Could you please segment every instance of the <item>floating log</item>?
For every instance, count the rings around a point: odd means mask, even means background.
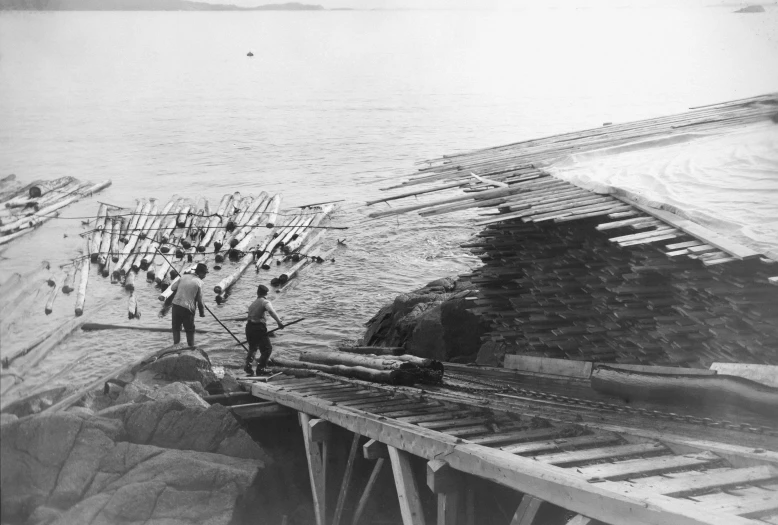
[[[196,213],[191,212],[190,213],[186,220],[183,228],[182,228],[180,241],[183,248],[188,250],[189,248],[193,247],[193,243],[190,240],[190,232],[193,224],[196,217]]]
[[[152,241],[149,245],[146,251],[141,251],[142,255],[141,259],[140,264],[141,269],[145,270],[149,268],[152,264],[155,258],[156,254],[159,249],[159,245],[156,241]]]
[[[128,319],[141,319],[141,313],[137,299],[135,294],[132,292],[128,298]],[[133,272],[129,272],[131,273],[127,275],[133,274]]]
[[[283,284],[294,278],[299,271],[312,261],[306,258],[298,262],[288,270],[281,274],[276,280],[277,284]]]
[[[76,316],[80,316],[83,314],[89,275],[90,264],[84,259],[81,265],[80,277],[78,291],[76,298],[75,312]]]
[[[65,278],[63,282],[62,291],[63,293],[68,294],[74,290],[75,276],[77,272],[80,268],[81,261],[77,260],[67,271]]]
[[[155,274],[154,279],[157,284],[161,284],[170,271],[171,267],[170,262],[167,257],[163,257],[161,262]]]
[[[159,327],[143,326],[118,324],[102,323],[84,323],[81,327],[81,331],[123,330],[132,330],[152,332],[167,333],[171,331],[171,327]],[[195,331],[200,334],[215,333],[219,331],[196,329]]]
[[[282,198],[280,194],[276,194],[273,198],[266,209],[267,216],[266,223],[266,228],[271,228],[275,227],[279,212]]]
[[[233,271],[233,273],[223,279],[214,287],[214,291],[217,295],[221,295],[229,289],[241,276],[253,261],[253,257],[250,255],[245,255],[237,269]]]
[[[25,275],[21,275],[12,282],[2,288],[0,296],[0,318],[4,318],[3,311],[17,303],[21,297],[30,293],[38,286],[43,279],[49,280],[49,285],[54,282],[47,278],[50,270],[50,263],[44,260],[37,268]]]
[[[293,369],[315,370],[335,375],[368,381],[396,385],[403,385],[412,386],[414,383],[414,376],[399,370],[379,370],[358,366],[329,365],[289,360],[281,357],[273,357],[270,362],[275,366]]]
[[[94,225],[94,231],[91,237],[91,244],[89,249],[89,253],[91,262],[97,262],[98,260],[103,235],[102,234],[105,228],[105,224],[107,216],[107,206],[104,204],[100,204],[97,213]]]
[[[254,199],[252,196],[245,196],[240,202],[239,209],[227,222],[225,228],[227,232],[232,232],[238,226],[245,216]]]
[[[280,228],[278,234],[273,237],[268,237],[257,252],[260,256],[257,260],[255,265],[257,270],[264,267],[265,264],[276,248],[278,244],[284,237],[284,232],[286,232],[296,224],[300,218],[298,215],[289,221],[288,225]],[[262,257],[266,255],[268,257]]]
[[[177,225],[177,217],[183,207],[184,198],[176,198],[172,208],[166,212],[166,216],[163,218],[161,227],[157,236],[158,239],[161,244],[167,243],[172,235]]]
[[[246,236],[249,232],[253,230],[264,216],[264,211],[267,207],[270,201],[266,192],[261,192],[245,215],[238,222],[235,232],[225,244],[229,244],[230,248],[235,248]]]
[[[135,288],[135,279],[137,275],[137,270],[131,270],[126,273],[124,287],[127,290],[132,292]]]
[[[139,230],[138,226],[140,222],[141,217],[148,214],[152,206],[152,202],[146,202],[142,200],[138,203],[141,208],[140,212],[133,215],[130,221],[130,226],[128,232],[128,236],[126,244],[122,250],[119,260],[114,271],[114,275],[121,276],[123,271],[126,273],[127,264],[133,262],[129,259],[139,239]]]
[[[215,216],[210,218],[207,224],[207,228],[203,237],[197,245],[197,251],[204,252],[216,233],[216,229],[221,225],[227,207],[231,205],[232,195],[226,193],[221,200]]]
[[[119,248],[118,244],[120,235],[120,230],[122,222],[114,218],[111,223],[111,234],[108,251],[110,257],[113,262],[118,262],[119,258]]]
[[[47,301],[44,310],[46,315],[52,314],[53,308],[53,304],[59,290],[55,283],[51,290]]]
[[[376,355],[399,356],[405,353],[405,349],[402,347],[387,347],[365,346],[338,346],[337,349],[342,352],[353,353],[367,355]]]
[[[176,221],[176,225],[181,228],[185,228],[189,214],[192,207],[192,203],[185,201],[178,214]]]
[[[331,213],[334,206],[332,205],[326,205],[321,207],[321,211],[316,214],[306,230],[295,239],[283,247],[283,251],[286,253],[291,253],[299,249],[311,236],[315,231],[316,235],[313,237],[318,240],[323,232],[323,230],[318,230],[314,229]]]
[[[145,207],[146,203],[145,199],[139,199],[137,202],[136,209],[130,217],[129,221],[126,225],[126,230],[125,228],[125,224],[122,224],[122,235],[119,239],[126,244],[128,241],[130,236],[136,229],[137,224],[143,209]]]

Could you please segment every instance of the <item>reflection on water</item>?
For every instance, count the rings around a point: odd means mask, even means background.
[[[369,221],[364,203],[382,194],[379,188],[415,171],[418,159],[561,132],[682,111],[691,106],[776,91],[778,79],[766,64],[778,62],[777,9],[753,17],[732,16],[727,9],[619,9],[494,12],[433,11],[280,13],[88,13],[0,13],[0,175],[15,172],[22,181],[71,175],[88,180],[113,179],[113,184],[98,199],[130,208],[137,197],[157,197],[163,205],[173,194],[217,202],[226,191],[282,193],[286,209],[314,202],[342,200],[330,223],[350,228],[326,235],[326,248],[345,238],[332,263],[311,266],[273,301],[284,319],[307,318],[275,339],[277,349],[323,348],[339,340],[360,337],[363,323],[394,296],[442,276],[464,273],[479,262],[458,246],[474,233],[475,211],[422,219],[415,215]],[[43,383],[82,383],[170,342],[168,334],[121,331],[77,333],[46,358],[25,381],[27,389]],[[45,258],[58,266],[82,251],[81,219],[97,212],[96,198],[68,207],[62,217],[5,249],[0,264],[2,275],[26,270]],[[19,344],[73,316],[74,295],[59,295],[52,316],[42,316],[43,302],[29,301],[22,321],[1,344]],[[86,309],[108,300],[93,320],[108,323],[126,322],[127,292],[92,273]],[[279,267],[257,274],[250,269],[221,306],[209,291],[205,300],[219,317],[242,315],[257,287],[281,273]],[[167,327],[154,287],[141,283],[136,293],[144,316],[138,324]],[[230,349],[213,352],[216,364],[235,365],[243,354]],[[199,336],[199,342],[224,349],[230,338],[221,333]],[[228,264],[205,280],[208,290],[232,267]],[[219,330],[213,319],[197,319],[201,328]],[[241,323],[228,324],[241,333]]]

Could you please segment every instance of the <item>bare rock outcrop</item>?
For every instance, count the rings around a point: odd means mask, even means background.
[[[207,404],[199,394],[207,393],[203,387],[216,379],[206,355],[196,351],[177,351],[147,361],[105,384],[104,388],[89,394],[78,404],[63,412],[30,414],[55,402],[51,395],[19,403],[17,412],[4,417],[0,426],[0,518],[4,522],[34,525],[100,524],[123,525],[195,525],[240,524],[247,511],[242,507],[266,480],[263,475],[273,463],[269,456],[241,425],[226,406]]]
[[[450,278],[444,278],[432,282],[420,289],[410,293],[397,296],[392,304],[385,306],[371,319],[366,323],[367,329],[363,339],[364,344],[371,346],[404,346],[407,353],[441,361],[449,361],[453,359],[475,360],[475,356],[481,344],[480,336],[486,331],[477,316],[467,310],[474,305],[465,299],[472,294],[473,287],[471,283]]]

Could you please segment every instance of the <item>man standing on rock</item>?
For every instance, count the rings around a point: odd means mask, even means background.
[[[258,347],[261,354],[256,367],[256,375],[262,375],[266,373],[265,367],[272,352],[272,346],[268,334],[266,322],[266,312],[277,322],[279,328],[284,328],[283,324],[267,297],[269,290],[265,285],[259,285],[257,289],[257,299],[248,307],[248,317],[245,331],[249,348],[244,371],[250,376],[254,374],[251,365]]]
[[[188,347],[194,347],[195,333],[195,325],[194,318],[196,306],[199,310],[200,317],[204,317],[204,306],[202,300],[202,294],[203,280],[208,272],[207,266],[202,263],[198,263],[195,270],[195,274],[183,274],[178,281],[172,284],[172,289],[175,293],[172,303],[172,327],[174,344],[179,344],[181,339],[181,330],[182,324],[186,334],[186,339]]]

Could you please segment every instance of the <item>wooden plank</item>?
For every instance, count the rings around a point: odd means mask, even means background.
[[[591,519],[582,515],[578,514],[569,520],[565,525],[594,525],[594,520]]]
[[[619,199],[644,212],[649,214],[682,231],[739,259],[747,259],[759,257],[760,254],[749,248],[734,242],[727,238],[689,220],[680,217],[669,212],[641,205],[622,197],[616,197]]]
[[[534,441],[540,439],[546,439],[560,434],[560,429],[555,427],[549,427],[547,428],[518,430],[510,432],[504,432],[469,440],[471,443],[481,445],[493,445],[499,443],[504,443],[508,442],[515,443],[519,443],[529,441]]]
[[[363,492],[358,502],[352,521],[352,525],[357,525],[359,524],[365,509],[376,483],[378,476],[382,470],[385,460],[386,459],[380,458],[376,462]]]
[[[667,233],[659,236],[646,238],[635,240],[618,243],[620,247],[626,247],[652,243],[670,239],[678,237],[678,233]]]
[[[549,440],[545,441],[517,444],[501,447],[501,450],[514,454],[521,455],[536,454],[549,451],[555,451],[569,448],[606,445],[623,441],[617,434],[607,434],[595,434]]]
[[[727,363],[715,362],[710,365],[711,372],[740,377],[766,385],[778,388],[778,365],[772,365],[753,364],[737,363]]]
[[[435,459],[428,462],[426,472],[427,485],[434,494],[444,493],[461,492],[464,486],[463,474],[455,470],[444,460]]]
[[[592,363],[587,361],[580,361],[521,355],[513,355],[509,354],[504,357],[504,368],[515,370],[520,370],[530,372],[581,378],[587,379],[591,376]]]
[[[556,218],[553,220],[557,223],[561,223],[568,222],[576,220],[582,220],[600,216],[605,215],[609,215],[614,212],[627,210],[630,208],[627,206],[614,206],[612,207],[603,209],[583,214],[574,214],[574,215]]]
[[[623,445],[565,452],[558,453],[539,456],[535,456],[535,459],[542,462],[559,466],[564,466],[568,467],[574,465],[603,459],[616,458],[646,454],[654,454],[668,451],[661,443],[638,443]]]
[[[398,496],[403,524],[406,525],[424,525],[425,521],[417,484],[412,471],[409,453],[390,446],[388,450]]]
[[[437,405],[427,403],[414,400],[407,400],[383,407],[367,410],[374,414],[383,414],[396,411],[399,409],[408,407],[417,406],[426,406],[433,407]]]
[[[528,495],[524,495],[520,503],[511,520],[510,525],[531,525],[534,523],[541,506],[546,502],[536,497]]]
[[[361,396],[356,399],[349,401],[344,401],[338,402],[338,406],[348,407],[352,407],[356,409],[361,409],[360,406],[363,405],[373,403],[378,401],[391,399],[393,396],[389,394],[374,394],[364,397]]]
[[[705,465],[714,464],[721,461],[719,457],[709,452],[701,452],[701,453],[676,456],[665,456],[646,459],[637,459],[574,469],[582,476],[590,480],[596,479],[619,480],[645,476]]]
[[[688,241],[677,243],[671,244],[664,246],[665,249],[670,250],[679,250],[696,246],[703,244],[701,241],[695,239],[695,240]]]
[[[762,515],[771,514],[778,512],[778,493],[755,488],[747,493],[742,493],[735,495],[731,498],[725,498],[720,494],[714,494],[693,498],[712,511],[736,515],[748,518],[757,518]]]
[[[642,217],[636,217],[622,220],[599,224],[595,227],[599,231],[606,231],[612,229],[620,228],[636,224],[640,224],[645,222],[650,219],[644,216]]]
[[[675,367],[652,365],[638,365],[614,363],[607,363],[595,362],[593,367],[604,366],[624,370],[656,374],[669,375],[716,375],[717,371],[706,369],[698,369],[679,367]]]
[[[476,425],[472,426],[468,426],[444,430],[437,430],[440,432],[453,436],[461,437],[470,436],[488,433],[493,431],[486,425]]]
[[[608,240],[611,242],[622,243],[628,241],[653,237],[663,234],[678,231],[673,228],[667,227],[661,227],[654,230],[610,238]]]
[[[419,425],[425,428],[438,430],[441,429],[451,428],[474,425],[484,425],[489,419],[485,417],[473,417],[471,418],[448,419],[428,422],[420,422]]]
[[[429,415],[450,414],[452,407],[440,405],[432,408],[428,408],[423,406],[413,407],[403,410],[393,412],[389,412],[382,414],[386,417],[396,418],[402,420],[407,417]]]
[[[303,433],[305,447],[312,493],[316,522],[317,525],[326,525],[325,486],[325,473],[324,463],[326,460],[318,444],[311,439],[311,431],[310,427],[311,417],[301,411],[299,414],[300,423]]]
[[[333,429],[333,425],[328,421],[321,419],[314,419],[309,421],[310,431],[310,439],[316,443],[323,443],[330,439]]]
[[[681,476],[677,475],[671,475],[648,480],[636,479],[629,484],[635,488],[649,490],[672,497],[684,497],[696,493],[724,489],[741,485],[754,484],[778,478],[778,470],[774,467],[765,465],[765,466],[750,467],[738,469],[722,469],[714,472],[708,471]]]
[[[287,416],[293,414],[293,411],[288,408],[273,402],[260,402],[241,405],[230,406],[229,409],[235,416],[245,420],[254,419],[259,419],[269,417]]]
[[[345,502],[347,496],[353,473],[354,464],[359,447],[360,435],[354,434],[341,487],[336,505],[335,513],[333,518],[332,525],[340,525]]]
[[[450,419],[453,414],[452,407],[444,407],[441,410],[418,415],[410,416],[396,417],[398,421],[409,423],[414,423],[418,424],[424,422]],[[470,416],[476,414],[468,411],[463,411],[457,414],[462,417]]]
[[[457,525],[459,514],[459,502],[461,498],[461,492],[445,492],[437,494],[437,525]]]
[[[574,512],[606,522],[621,523],[627,521],[634,525],[744,525],[752,522],[733,516],[722,516],[685,501],[642,491],[624,495],[609,489],[598,487],[599,483],[591,483],[570,469],[564,469],[478,445],[460,442],[455,438],[396,420],[376,417],[312,398],[302,399],[292,393],[280,391],[270,383],[252,385],[252,394],[261,398],[276,401],[297,410],[327,419],[337,425],[429,460],[443,456],[454,469],[490,480],[517,491],[530,494]]]

